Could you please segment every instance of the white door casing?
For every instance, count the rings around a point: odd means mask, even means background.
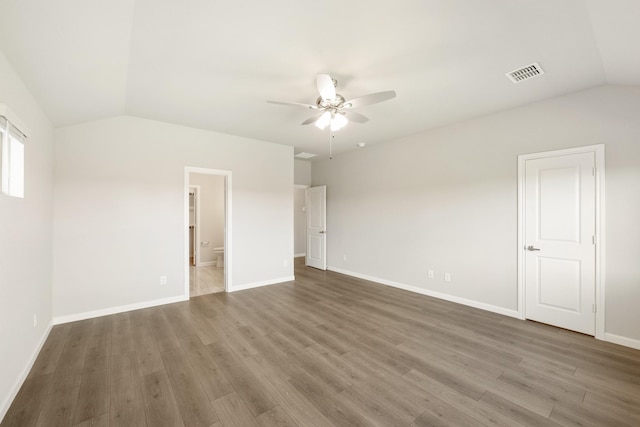
[[[306,265],[326,271],[326,186],[312,187],[307,189],[307,242]]]
[[[596,336],[596,314],[598,305],[599,263],[597,245],[601,243],[599,221],[600,205],[597,159],[598,154],[593,146],[584,148],[520,156],[521,193],[519,210],[521,223],[519,246],[522,285],[520,289],[524,302],[521,307],[521,317]]]

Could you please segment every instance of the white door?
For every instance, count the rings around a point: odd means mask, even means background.
[[[317,268],[322,270],[326,270],[326,186],[319,186],[307,189],[307,240],[306,265]]]
[[[595,225],[596,217],[595,152],[561,155],[525,160],[524,212],[524,250],[525,310],[526,318],[591,335],[595,334]]]

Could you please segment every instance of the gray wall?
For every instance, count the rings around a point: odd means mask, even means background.
[[[19,385],[45,336],[52,319],[52,225],[53,127],[20,78],[6,60],[0,51],[0,102],[10,108],[31,132],[25,144],[25,199],[0,195],[0,344],[0,420],[8,408],[9,400],[17,390]],[[34,327],[34,315],[39,322]]]
[[[607,86],[577,93],[426,132],[390,143],[378,145],[313,163],[313,185],[328,185],[328,262],[331,267],[477,302],[497,309],[517,310],[517,158],[519,154],[606,143],[606,330],[608,334],[640,342],[640,249],[637,243],[640,233],[640,87]],[[445,284],[442,275],[444,271],[452,273],[453,281]],[[435,269],[436,278],[427,280],[427,268]]]
[[[54,225],[54,317],[82,317],[85,313],[184,296],[184,275],[186,260],[184,241],[185,225],[185,166],[232,171],[232,235],[231,290],[290,279],[293,275],[293,151],[291,147],[131,117],[124,116],[56,129]],[[167,276],[167,285],[161,286],[158,279],[162,275]]]

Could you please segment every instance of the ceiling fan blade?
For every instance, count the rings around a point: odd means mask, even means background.
[[[332,78],[327,74],[317,74],[317,87],[321,97],[324,100],[334,100],[336,96],[335,86],[334,86]]]
[[[344,115],[348,120],[353,122],[360,123],[366,123],[369,119],[365,116],[359,113],[352,111],[340,111],[340,114]]]
[[[269,103],[281,105],[293,106],[297,106],[310,109],[317,109],[319,108],[315,105],[306,104],[293,102],[288,102],[274,101],[268,100],[265,102]]]
[[[323,111],[322,113],[315,115],[302,122],[301,125],[308,125],[313,123],[320,119],[325,112]]]
[[[370,94],[355,98],[344,103],[343,108],[354,108],[369,105],[375,104],[381,102],[394,98],[396,95],[395,91],[384,91]]]

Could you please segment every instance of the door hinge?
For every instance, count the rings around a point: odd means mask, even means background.
[[[594,244],[596,244],[596,240],[595,235],[592,235],[592,244],[596,245]]]
[[[596,167],[593,167],[592,170],[592,176],[596,177],[594,176],[596,176]]]
[[[592,312],[595,314],[597,311],[597,306],[596,304],[592,304]]]

